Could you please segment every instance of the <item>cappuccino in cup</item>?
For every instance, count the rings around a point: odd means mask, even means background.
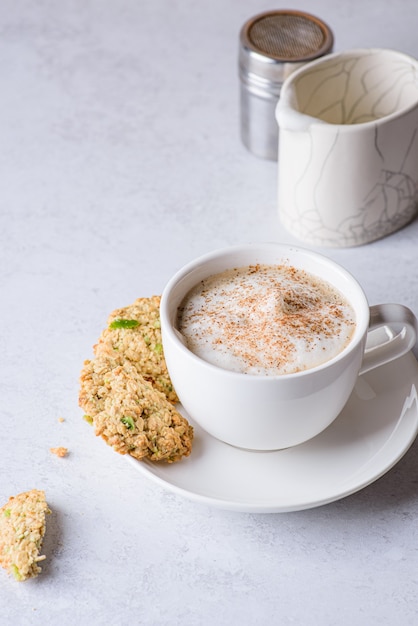
[[[253,450],[273,450],[300,444],[319,434],[335,420],[346,403],[361,373],[378,367],[404,354],[416,344],[417,322],[412,312],[399,304],[381,304],[370,307],[361,286],[347,270],[320,254],[290,245],[274,243],[254,243],[216,250],[192,261],[174,274],[163,291],[160,309],[162,340],[168,371],[184,410],[194,421],[211,435],[228,444]],[[374,340],[370,349],[365,346],[369,332],[381,327],[391,330],[379,341]]]
[[[308,272],[285,264],[275,265],[257,264],[227,270],[200,281],[185,297],[178,310],[177,329],[182,335],[189,350],[206,361],[222,368],[240,373],[273,376],[300,372],[322,364],[338,355],[348,344],[353,335],[355,326],[355,312],[344,296],[332,285]]]

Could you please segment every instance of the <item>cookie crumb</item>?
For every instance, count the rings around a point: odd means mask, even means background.
[[[61,424],[62,423],[66,421],[65,420],[63,417],[59,417],[58,420]]]
[[[64,447],[52,447],[54,448],[50,448],[50,452],[55,455],[59,457],[64,457],[68,455],[68,449]]]

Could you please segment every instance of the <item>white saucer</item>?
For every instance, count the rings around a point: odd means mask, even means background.
[[[243,512],[267,513],[296,511],[323,505],[350,495],[375,481],[395,465],[410,447],[418,432],[418,364],[413,354],[409,353],[400,359],[361,376],[346,406],[335,422],[322,433],[307,443],[285,450],[269,452],[252,452],[232,447],[215,439],[190,421],[195,426],[195,439],[191,456],[175,464],[159,464],[138,461],[128,456],[130,463],[140,472],[175,493],[206,505]]]

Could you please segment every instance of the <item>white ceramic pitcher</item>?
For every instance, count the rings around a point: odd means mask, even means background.
[[[360,245],[388,235],[410,222],[416,214],[418,202],[418,61],[398,51],[379,49],[360,49],[331,55],[306,65],[291,75],[284,83],[276,111],[279,128],[279,170],[278,199],[280,218],[285,227],[298,238],[314,245],[330,247]]]

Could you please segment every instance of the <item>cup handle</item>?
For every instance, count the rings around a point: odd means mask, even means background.
[[[417,319],[410,309],[400,304],[382,304],[370,306],[370,318],[368,336],[365,351],[361,368],[359,373],[362,374],[398,358],[406,353],[413,348],[417,340],[418,328],[418,324]],[[376,329],[380,329],[379,333]],[[382,340],[382,333],[384,336]]]

